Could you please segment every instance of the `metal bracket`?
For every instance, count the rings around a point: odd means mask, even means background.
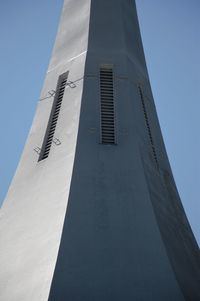
[[[56,93],[56,91],[52,89],[53,90],[48,91],[48,95],[45,97],[40,99],[40,101],[53,97]]]
[[[39,147],[35,147],[34,150],[39,156],[41,152],[41,148]]]
[[[66,86],[69,86],[71,88],[76,88],[76,84],[75,83],[71,81],[67,81],[66,84]]]
[[[52,142],[56,145],[56,146],[61,145],[61,141],[57,138],[53,138]]]

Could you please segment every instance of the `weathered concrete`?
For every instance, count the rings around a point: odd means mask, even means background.
[[[15,176],[10,187],[7,197],[1,210],[0,231],[0,301],[47,301],[59,247],[64,218],[67,206],[78,130],[80,109],[82,96],[85,61],[88,42],[90,7],[90,0],[71,0],[64,3],[63,11],[56,41],[52,57],[41,94],[42,101],[39,101],[32,127],[20,162]],[[38,155],[33,149],[37,147],[41,147],[46,129],[53,100],[53,97],[47,98],[48,92],[56,89],[58,76],[70,69],[68,79],[71,81],[78,80],[74,89],[66,87],[56,130],[55,137],[59,138],[62,144],[58,146],[52,144],[50,155],[46,160],[38,162]]]
[[[38,162],[37,154],[32,150],[42,144],[52,104],[53,98],[44,99],[39,104],[30,134],[16,174],[1,212],[0,234],[1,244],[0,301],[64,301],[68,300],[79,301],[134,301],[200,301],[200,259],[199,250],[182,207],[173,178],[163,142],[148,78],[134,1],[126,0],[65,0],[58,36],[41,96],[42,100],[50,90],[55,89],[59,75],[69,70],[68,80],[75,84],[75,89],[67,85],[56,129],[55,135],[61,142],[60,146],[52,145],[48,159]],[[99,69],[102,64],[112,65],[114,74],[114,93],[117,145],[101,145]]]

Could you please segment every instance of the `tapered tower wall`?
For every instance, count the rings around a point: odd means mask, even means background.
[[[78,130],[80,109],[83,88],[85,60],[88,44],[89,21],[90,11],[90,0],[66,0],[64,4],[56,40],[51,60],[48,69],[33,123],[17,170],[1,210],[0,229],[0,301],[47,301],[58,252],[64,219],[67,206]],[[60,145],[52,144],[49,157],[45,160],[38,162],[40,151],[46,131],[53,102],[59,76],[69,70],[68,81],[76,81],[76,89],[66,85],[61,108],[54,136],[61,141]]]
[[[49,300],[70,298],[80,301],[82,296],[97,300],[199,300],[199,251],[188,223],[177,192],[165,150],[149,82],[141,40],[134,1],[111,1],[91,1],[91,8],[88,50],[85,71],[85,80],[75,161],[68,208],[66,215],[58,258]],[[116,145],[101,145],[100,81],[99,74],[101,65],[113,66],[114,84]],[[189,251],[190,259],[186,260]]]
[[[200,299],[200,263],[199,250],[189,225],[179,198],[170,168],[161,133],[148,77],[138,23],[135,4],[133,0],[65,0],[58,34],[33,125],[20,163],[2,211],[0,236],[3,247],[0,262],[2,269],[0,285],[0,299],[12,301],[23,300],[40,301],[93,300],[97,301],[126,300],[196,301]],[[66,74],[67,80],[59,115],[55,103],[60,94],[56,92],[58,79],[62,74]],[[52,141],[49,137],[56,120]],[[44,146],[47,154],[44,160]]]

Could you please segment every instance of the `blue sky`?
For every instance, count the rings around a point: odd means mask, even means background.
[[[200,245],[200,162],[199,158],[200,150],[199,126],[200,104],[200,16],[200,0],[136,0],[143,42],[151,84],[163,135],[176,183],[187,215],[198,242]],[[32,120],[43,83],[55,37],[57,26],[62,5],[62,0],[0,0],[0,34],[1,38],[0,57],[1,70],[0,75],[1,102],[0,119],[0,204],[2,203],[17,166]]]

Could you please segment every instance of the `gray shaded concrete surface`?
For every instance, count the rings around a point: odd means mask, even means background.
[[[47,73],[35,116],[20,162],[1,211],[0,224],[0,301],[47,301],[58,252],[63,224],[68,201],[78,129],[82,95],[85,60],[88,43],[88,39],[90,8],[90,1],[73,0],[64,2],[63,10],[54,49]],[[56,87],[59,76],[69,70],[68,81],[76,81],[76,88],[66,87],[54,137],[61,141],[61,145],[52,144],[49,157],[45,160],[38,162],[39,157],[37,151],[42,145],[54,97],[48,97]]]
[[[115,301],[200,301],[200,256],[198,247],[183,209],[172,175],[161,133],[148,77],[138,23],[134,0],[65,0],[56,42],[33,124],[20,163],[1,212],[0,229],[0,300],[5,301]],[[106,145],[101,143],[101,105],[99,71],[101,66],[111,66],[113,70],[116,144]],[[58,77],[65,72],[69,72],[67,82],[72,84],[66,86],[60,113],[54,136],[61,141],[60,145],[52,144],[48,158],[39,162],[36,150],[42,146],[54,98],[46,98],[49,92],[56,89]]]

